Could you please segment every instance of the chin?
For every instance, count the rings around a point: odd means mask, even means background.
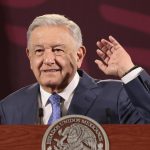
[[[56,87],[62,83],[58,82],[58,80],[56,81],[49,81],[43,82],[44,85],[50,87]]]

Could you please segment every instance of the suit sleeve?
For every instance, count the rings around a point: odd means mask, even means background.
[[[145,71],[142,71],[138,77],[131,81],[127,84],[124,85],[126,91],[133,105],[138,111],[141,115],[145,121],[146,123],[150,123],[150,78],[149,74]]]

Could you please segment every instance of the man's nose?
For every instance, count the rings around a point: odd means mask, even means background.
[[[44,63],[47,64],[54,64],[55,62],[55,57],[56,57],[54,52],[50,49],[46,49],[44,55]]]

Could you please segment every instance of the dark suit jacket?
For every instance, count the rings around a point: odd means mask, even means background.
[[[91,77],[83,71],[78,71],[81,78],[79,83],[76,89],[68,111],[68,115],[71,114],[79,114],[87,116],[92,118],[101,124],[106,123],[128,123],[132,124],[141,123],[149,123],[150,121],[150,78],[148,74],[144,71],[135,79],[125,85],[119,80],[96,80]],[[36,124],[38,119],[37,118],[38,106],[38,102],[39,84],[35,82],[35,84],[25,87],[15,92],[3,99],[0,103],[0,110],[1,124]]]

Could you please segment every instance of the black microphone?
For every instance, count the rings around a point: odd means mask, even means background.
[[[110,108],[107,108],[105,109],[107,122],[109,124],[111,124],[112,120],[112,110]]]
[[[39,124],[42,124],[43,121],[42,120],[44,115],[43,112],[43,108],[39,108]]]

